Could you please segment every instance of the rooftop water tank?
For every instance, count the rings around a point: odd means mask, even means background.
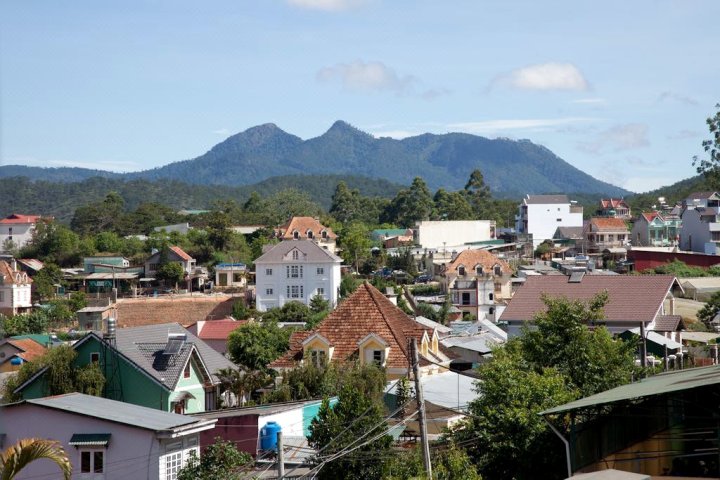
[[[277,423],[273,421],[269,421],[263,427],[260,431],[260,444],[261,450],[277,450],[277,433],[282,431],[281,426]]]

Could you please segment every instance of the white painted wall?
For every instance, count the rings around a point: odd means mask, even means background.
[[[570,212],[571,203],[565,204],[527,204],[527,231],[521,233],[528,233],[533,235],[533,247],[536,248],[545,240],[552,239],[554,234],[558,227],[583,227],[583,212],[573,213]]]
[[[0,224],[0,251],[2,251],[2,247],[6,240],[12,240],[17,248],[21,248],[31,241],[35,225],[31,223],[19,223],[15,224]]]
[[[330,301],[331,308],[337,304],[338,291],[341,279],[340,264],[331,261],[320,263],[306,263],[301,260],[295,260],[286,262],[268,262],[256,263],[256,307],[258,311],[266,311],[271,308],[282,307],[286,302],[297,301],[309,305],[311,298],[318,293],[318,289],[323,289],[323,297]],[[296,278],[288,277],[287,266],[302,266],[302,278]],[[302,287],[302,298],[292,297],[292,286]],[[291,287],[291,296],[288,296],[288,287]],[[318,273],[318,269],[322,269],[322,273]],[[272,271],[269,275],[268,270]]]
[[[485,220],[472,220],[470,221],[424,221],[419,223],[416,228],[415,243],[420,245],[423,248],[441,248],[449,246],[463,245],[467,243],[490,240],[495,238],[495,221]]]
[[[178,451],[182,451],[183,461],[187,460],[191,450],[198,449],[199,437],[197,433],[170,440],[158,440],[153,431],[129,426],[94,418],[45,408],[29,404],[0,409],[3,420],[2,432],[6,434],[3,449],[20,439],[37,437],[59,441],[67,453],[73,466],[73,479],[103,478],[103,480],[122,480],[132,478],[140,478],[154,480],[165,480],[161,474],[164,469],[164,456]],[[112,435],[105,451],[105,477],[95,477],[80,473],[80,449],[68,444],[74,433],[108,433]],[[18,480],[40,478],[60,478],[61,476],[55,464],[47,460],[38,460],[28,465],[17,478]]]

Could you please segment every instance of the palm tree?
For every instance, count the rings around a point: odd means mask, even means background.
[[[246,368],[239,369],[227,368],[219,369],[216,373],[220,380],[224,388],[237,396],[238,403],[242,406],[249,400],[253,392],[266,384],[269,380],[268,376],[264,373],[259,371],[252,371]]]
[[[59,442],[42,439],[32,438],[19,440],[16,444],[11,446],[0,454],[0,480],[13,480],[29,463],[42,458],[46,458],[56,463],[62,472],[65,480],[71,480],[72,466],[67,455]]]

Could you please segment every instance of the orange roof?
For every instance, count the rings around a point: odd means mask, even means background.
[[[425,331],[432,337],[432,330],[424,327],[409,317],[374,287],[368,283],[364,283],[320,323],[315,330],[294,332],[291,336],[289,351],[282,357],[270,364],[271,368],[293,367],[303,356],[303,341],[318,333],[334,347],[332,361],[343,362],[358,352],[359,343],[370,334],[375,334],[388,344],[390,349],[386,364],[386,368],[406,368],[408,364],[407,344],[410,338],[421,339]]]
[[[616,208],[620,206],[627,208],[629,208],[629,207],[626,202],[622,199],[615,199],[612,198],[608,199],[601,199],[600,202],[602,208]]]
[[[33,223],[37,222],[37,220],[41,218],[39,215],[30,215],[16,214],[12,214],[7,217],[1,220],[0,219],[0,224],[22,224]]]
[[[653,221],[654,219],[658,217],[662,218],[658,212],[644,212],[641,214],[648,222],[648,223]]]
[[[199,330],[197,336],[203,340],[226,340],[231,332],[248,322],[247,320],[237,321],[231,318],[223,318],[225,319],[202,321],[197,324]]]
[[[294,232],[297,231],[300,238],[308,238],[307,235],[308,231],[312,231],[313,237],[317,238],[321,237],[321,232],[325,229],[328,238],[334,239],[338,236],[329,228],[324,226],[316,219],[312,217],[292,217],[287,223],[278,229],[278,236],[284,239],[294,239]]]
[[[31,279],[26,272],[15,270],[11,268],[10,264],[3,260],[0,260],[0,283],[8,285],[27,285],[32,283]]]
[[[6,341],[22,351],[16,355],[29,363],[41,356],[46,352],[46,348],[30,338],[26,339],[9,339]]]
[[[186,261],[192,260],[192,257],[179,247],[177,246],[171,246],[170,249],[172,251],[176,254],[182,259]]]
[[[474,271],[477,265],[481,265],[484,272],[493,272],[495,265],[500,265],[503,274],[511,274],[512,270],[508,263],[486,250],[480,249],[469,249],[461,252],[448,266],[446,273],[457,273],[460,266],[464,266],[466,269]]]
[[[619,218],[607,217],[594,217],[590,219],[590,223],[594,228],[591,230],[596,231],[627,231],[628,229],[626,224],[624,220]]]

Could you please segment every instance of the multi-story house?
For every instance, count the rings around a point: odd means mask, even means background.
[[[340,268],[342,260],[331,251],[320,246],[312,240],[289,240],[280,242],[269,249],[255,261],[256,293],[256,306],[258,311],[266,311],[271,308],[282,307],[286,302],[297,301],[308,305],[313,296],[318,295],[329,301],[331,307],[336,306],[341,277]]]
[[[340,365],[358,360],[362,364],[377,364],[385,368],[389,379],[396,379],[406,375],[409,367],[409,341],[414,338],[417,342],[422,376],[439,373],[456,357],[440,344],[437,331],[413,320],[370,284],[365,282],[336,309],[332,312],[312,331],[296,331],[291,335],[289,351],[269,366],[281,371],[290,369],[300,364],[311,362],[319,366],[329,363]]]
[[[277,238],[282,241],[291,240],[310,240],[321,246],[321,247],[334,253],[336,252],[336,243],[337,235],[329,228],[321,224],[318,219],[311,217],[291,217],[287,223],[277,229],[275,233]]]
[[[680,216],[671,212],[663,213],[655,211],[656,212],[642,212],[634,222],[631,234],[631,242],[633,246],[642,247],[665,247],[677,244],[682,223]]]
[[[26,312],[32,308],[31,293],[31,289],[32,281],[26,272],[18,270],[14,259],[9,263],[0,259],[0,314],[13,315]]]
[[[17,249],[21,248],[31,241],[35,226],[37,222],[41,217],[37,215],[12,214],[0,221],[0,252],[4,251],[8,251],[13,248]]]
[[[445,291],[450,294],[452,304],[463,312],[471,314],[478,320],[489,320],[494,321],[498,318],[505,303],[511,296],[511,279],[512,270],[508,263],[485,250],[479,249],[473,250],[469,249],[461,252],[448,264],[442,274]]]
[[[570,201],[566,195],[527,195],[520,206],[516,218],[516,227],[518,234],[533,235],[533,248],[537,248],[543,241],[552,239],[558,227],[583,227],[583,207],[577,205],[574,201]]]
[[[720,216],[718,207],[704,207],[689,207],[684,209],[681,216],[682,223],[679,236],[679,240],[681,250],[700,252],[713,255],[720,254]]]
[[[627,220],[631,220],[631,207],[622,199],[618,199],[611,198],[607,199],[601,199],[599,203],[599,207],[597,211],[597,216],[604,217],[610,217],[619,218]]]
[[[701,207],[706,208],[716,208],[720,207],[720,196],[717,192],[711,191],[704,192],[694,192],[689,195],[683,200],[682,205],[684,209],[691,208]]]
[[[107,328],[105,333],[91,332],[72,345],[77,355],[73,362],[79,368],[96,361],[106,379],[103,397],[169,412],[182,413],[193,413],[216,409],[221,383],[216,371],[226,368],[238,368],[231,361],[176,323],[168,323],[121,329]],[[39,371],[15,390],[25,400],[44,397],[48,394],[49,384],[47,366]]]
[[[202,283],[208,278],[207,270],[203,267],[196,267],[196,260],[178,246],[170,246],[167,251],[167,262],[178,262],[182,267],[187,279],[189,289],[194,289],[199,288]],[[150,256],[145,262],[145,277],[154,278],[161,264],[162,252],[158,251]]]
[[[424,249],[445,249],[449,247],[457,247],[476,242],[494,240],[496,237],[496,222],[493,220],[454,220],[450,221],[424,221],[418,222],[414,230],[414,243]]]
[[[630,234],[630,232],[624,219],[612,217],[593,217],[586,224],[583,232],[584,240],[584,248],[586,253],[594,253],[601,252],[607,249],[620,248],[626,247]]]

